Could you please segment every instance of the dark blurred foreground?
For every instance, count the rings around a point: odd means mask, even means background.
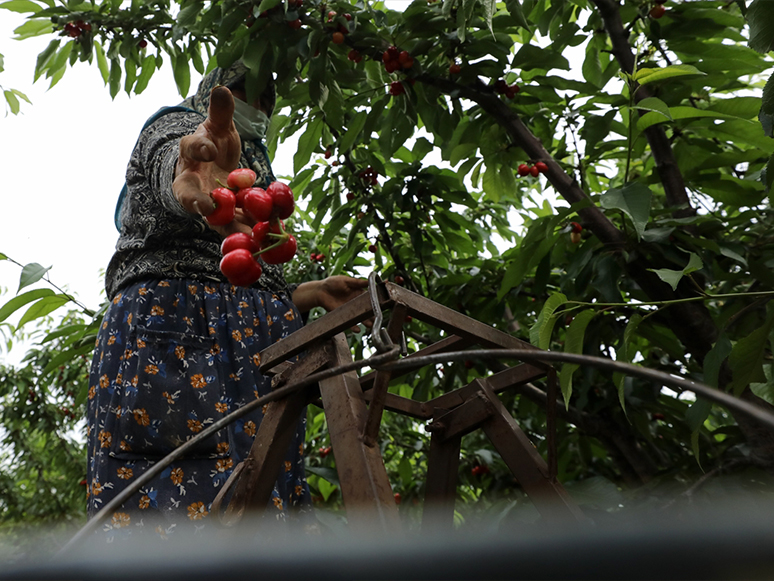
[[[283,528],[274,523],[256,521],[237,531],[212,530],[207,534],[189,534],[181,531],[165,540],[154,534],[128,536],[108,544],[100,533],[64,555],[31,555],[0,566],[0,580],[66,580],[187,581],[231,579],[343,581],[356,580],[579,579],[774,579],[774,505],[746,504],[721,506],[702,513],[677,506],[643,516],[596,518],[588,524],[549,529],[538,522],[504,524],[446,533],[412,530],[390,536],[322,525],[316,534]]]

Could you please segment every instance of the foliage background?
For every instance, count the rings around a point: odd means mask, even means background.
[[[768,409],[774,401],[770,338],[774,317],[768,304],[774,290],[770,233],[774,98],[770,71],[774,37],[774,2],[707,0],[668,2],[663,18],[651,17],[652,2],[601,0],[416,0],[395,10],[380,3],[305,0],[300,6],[277,2],[102,2],[7,0],[0,8],[30,15],[17,37],[51,36],[51,42],[38,59],[35,75],[54,86],[78,60],[94,64],[111,96],[142,93],[163,61],[171,63],[181,96],[190,92],[190,73],[243,58],[252,68],[247,93],[258,94],[273,70],[281,96],[268,139],[271,152],[284,140],[299,139],[289,182],[302,206],[291,224],[304,250],[287,273],[293,281],[375,270],[385,279],[403,278],[407,288],[545,348],[610,357],[701,380]],[[682,500],[698,507],[731,493],[754,499],[768,491],[774,458],[774,436],[745,417],[690,395],[587,368],[561,368],[559,478],[588,513],[602,521],[624,511],[665,509]],[[82,450],[83,406],[88,388],[86,365],[100,317],[55,287],[39,287],[45,268],[23,265],[21,291],[0,308],[0,323],[22,315],[7,332],[30,333],[34,344],[21,368],[3,367],[1,376],[3,459],[0,463],[0,522],[9,540],[29,526],[74,527],[83,520],[85,460]],[[537,516],[500,459],[480,435],[470,434],[463,444],[457,520],[458,526],[505,526],[533,522]],[[385,461],[408,527],[418,524],[429,435],[407,419],[389,415],[382,432]],[[308,441],[310,481],[324,522],[338,527],[342,507],[322,414],[310,407]],[[493,371],[483,362],[473,360],[423,370],[391,389],[423,400]],[[545,386],[538,383],[522,393],[505,395],[503,400],[541,452],[545,453]],[[388,74],[381,55],[392,44],[411,54],[414,66]],[[412,350],[439,338],[438,331],[411,321],[406,332]],[[519,177],[519,164],[547,163],[546,174]],[[495,91],[500,79],[521,88],[512,99]],[[13,114],[21,96],[6,88],[5,97]],[[67,35],[66,24],[89,23],[76,37]],[[356,357],[367,347],[357,335],[351,341]],[[573,221],[583,226],[580,242],[572,238]],[[370,167],[378,173],[375,183],[361,174]],[[332,42],[336,31],[346,31],[342,45]],[[347,57],[353,49],[363,57],[358,63]],[[310,259],[309,253],[324,253],[323,262]]]

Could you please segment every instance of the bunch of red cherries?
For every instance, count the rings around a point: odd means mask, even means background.
[[[249,286],[257,282],[262,273],[262,268],[257,259],[259,255],[266,264],[279,264],[289,262],[296,254],[297,242],[294,236],[285,230],[283,220],[291,215],[295,207],[293,194],[288,185],[274,181],[265,190],[254,186],[256,175],[250,168],[238,168],[229,173],[226,185],[211,191],[211,197],[217,209],[206,218],[209,224],[219,226],[228,224],[235,219],[236,208],[241,208],[247,216],[256,222],[250,234],[240,232],[232,234],[224,239],[221,246],[222,258],[220,264],[220,270],[230,283],[239,286]]]

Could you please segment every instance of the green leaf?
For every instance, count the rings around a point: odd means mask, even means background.
[[[689,261],[686,267],[680,271],[667,269],[649,269],[650,271],[655,273],[662,281],[668,284],[675,290],[683,276],[702,268],[703,264],[699,256],[693,253],[689,253]]]
[[[575,316],[566,332],[564,353],[569,353],[582,354],[586,328],[597,312],[590,309],[581,312]],[[559,379],[562,394],[565,402],[566,408],[568,408],[572,392],[573,373],[581,366],[579,364],[563,363]]]
[[[749,47],[761,53],[765,53],[774,50],[774,15],[774,3],[770,0],[755,0],[749,5],[746,16],[750,30]]]
[[[13,38],[16,40],[22,40],[46,34],[53,32],[53,26],[49,19],[33,19],[27,21],[23,24],[15,29],[14,32],[17,35]]]
[[[631,347],[632,338],[643,319],[639,313],[635,313],[629,320],[625,329],[621,343],[616,351],[616,360],[625,363],[632,363],[636,350]],[[617,388],[619,399],[622,408],[626,413],[624,386],[625,388],[625,374],[616,372],[613,376],[613,381]]]
[[[173,75],[180,95],[185,98],[188,94],[190,86],[190,70],[189,61],[186,55],[180,55],[174,58],[173,69]]]
[[[4,90],[4,95],[9,108],[12,114],[17,115],[20,109],[20,104],[18,99],[16,95],[10,90]]]
[[[338,144],[338,151],[345,152],[349,150],[357,140],[365,125],[368,115],[364,110],[356,113],[349,123],[348,128],[346,132]]]
[[[722,332],[713,347],[705,357],[703,368],[704,375],[703,382],[714,387],[718,387],[719,372],[723,363],[732,351],[732,345],[726,333]]]
[[[12,11],[22,13],[29,13],[27,12],[36,13],[42,9],[38,4],[29,0],[10,0],[6,2],[0,3],[0,7]]]
[[[97,58],[97,65],[104,83],[107,85],[109,78],[109,68],[107,59],[103,48],[100,43],[96,42],[94,44],[94,48]]]
[[[279,5],[282,0],[262,0],[260,4],[256,13],[259,14],[265,11],[267,11]]]
[[[751,383],[750,388],[753,394],[774,406],[774,380],[772,372],[772,365],[764,365],[764,374],[767,381],[764,383]]]
[[[758,117],[763,127],[765,135],[769,137],[774,137],[774,74],[772,74],[765,85],[763,91],[760,110]]]
[[[657,113],[671,120],[672,118],[669,108],[665,102],[655,97],[649,97],[637,102],[634,106],[635,109],[648,111]]]
[[[702,71],[691,65],[679,64],[681,65],[672,65],[661,68],[644,68],[639,70],[633,75],[633,79],[641,85],[643,85],[671,78],[690,75],[706,75]]]
[[[696,431],[700,429],[708,417],[712,408],[712,401],[699,397],[686,411],[685,416],[688,426],[691,431]]]
[[[627,214],[632,221],[639,241],[642,237],[647,223],[649,219],[652,194],[651,190],[643,184],[637,182],[633,182],[626,185],[622,188],[614,188],[609,190],[600,196],[600,202],[602,207],[609,210],[619,210]]]
[[[556,319],[554,313],[558,307],[567,302],[566,296],[561,293],[555,293],[547,299],[535,323],[530,329],[530,340],[531,344],[541,349],[548,349],[552,333]]]
[[[730,119],[736,120],[741,119],[735,115],[707,109],[700,109],[692,107],[678,107],[669,108],[669,113],[671,116],[671,120],[696,119],[702,118],[721,119]],[[653,125],[665,122],[664,115],[660,112],[658,113],[647,113],[640,118],[637,122],[637,128],[640,132]]]
[[[747,336],[737,341],[734,345],[729,356],[729,364],[733,378],[729,386],[730,391],[739,396],[750,383],[758,383],[766,381],[762,366],[763,359],[769,335],[774,324],[774,310],[767,317],[764,323]]]
[[[4,321],[17,310],[30,302],[56,294],[50,289],[44,288],[42,289],[36,289],[28,291],[11,299],[0,308],[0,322]]]
[[[20,282],[17,293],[22,289],[38,281],[49,271],[51,267],[46,268],[37,263],[29,263],[23,267],[20,278]]]
[[[147,86],[149,81],[156,69],[156,60],[154,56],[148,54],[143,61],[141,71],[137,78],[134,88],[134,93],[139,95],[144,91]]]
[[[319,117],[307,124],[305,132],[301,136],[298,141],[298,147],[293,159],[294,172],[298,173],[309,161],[312,154],[319,146],[322,135],[324,120]]]
[[[17,326],[17,330],[27,323],[34,320],[45,316],[71,301],[71,298],[65,295],[55,295],[47,296],[40,299],[29,307],[20,320]]]

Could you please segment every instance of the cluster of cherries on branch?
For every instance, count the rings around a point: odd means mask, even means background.
[[[232,234],[224,239],[221,246],[222,258],[220,264],[220,270],[230,283],[239,286],[249,286],[257,282],[263,271],[258,259],[259,255],[266,264],[279,264],[291,261],[297,252],[297,242],[294,236],[286,231],[283,221],[293,213],[295,205],[293,193],[287,185],[276,181],[270,184],[265,190],[254,186],[256,175],[250,168],[239,168],[231,171],[227,179],[227,186],[217,188],[210,193],[216,208],[214,212],[205,218],[210,225],[220,226],[228,224],[235,219],[236,208],[240,208],[256,222],[250,234],[240,232]]]

